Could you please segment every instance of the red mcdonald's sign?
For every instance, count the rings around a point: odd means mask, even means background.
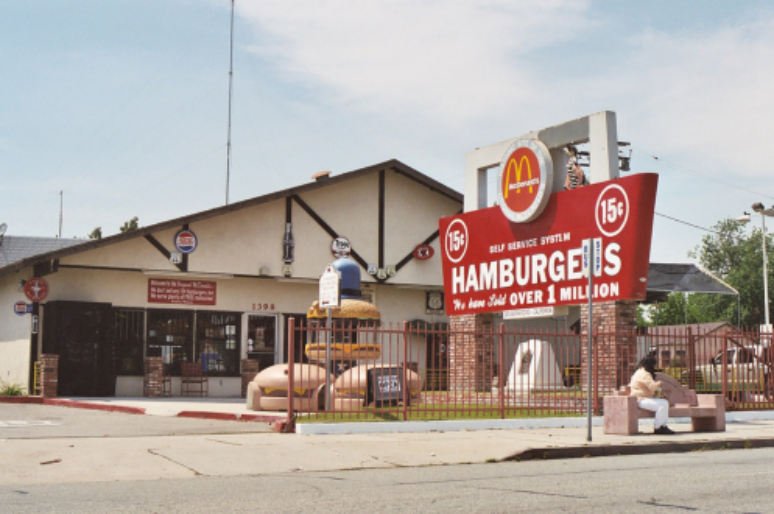
[[[653,218],[658,176],[654,174],[638,174],[623,178],[551,194],[541,215],[530,223],[512,223],[498,206],[440,219],[440,228],[447,315],[456,315],[548,306],[583,304],[588,298],[587,281],[581,271],[582,244],[585,239],[598,239],[601,243],[601,267],[594,281],[594,298],[603,301],[645,298]],[[529,198],[529,175],[524,176],[524,165],[519,162],[523,176],[515,182]],[[509,181],[509,198],[514,190],[514,183]]]

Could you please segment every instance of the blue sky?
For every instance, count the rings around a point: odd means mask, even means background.
[[[462,192],[466,151],[604,109],[617,111],[620,139],[633,142],[633,171],[661,174],[657,212],[703,227],[740,214],[756,201],[774,204],[774,176],[768,151],[774,134],[774,4],[769,2],[671,1],[642,2],[549,0],[540,1],[279,1],[236,0],[231,200],[236,201],[306,182],[319,170],[343,172],[396,158]],[[228,83],[229,0],[40,0],[0,4],[0,179],[0,222],[8,222],[10,235],[54,236],[58,231],[59,191],[64,190],[64,237],[83,237],[99,225],[107,236],[134,215],[145,225],[224,204]],[[657,216],[651,255],[652,262],[689,262],[687,255],[706,232]]]

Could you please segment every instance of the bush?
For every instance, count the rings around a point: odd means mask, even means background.
[[[15,384],[11,384],[0,381],[0,396],[22,396],[25,392],[22,386]]]

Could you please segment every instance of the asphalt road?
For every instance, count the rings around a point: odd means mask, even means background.
[[[0,404],[0,439],[42,439],[76,437],[82,438],[95,437],[133,437],[214,434],[231,434],[267,432],[273,430],[269,423],[210,420],[129,414],[42,405],[18,404]]]
[[[131,481],[21,486],[0,486],[0,510],[5,513],[51,512],[56,513],[109,512],[149,513],[300,512],[426,512],[430,513],[519,512],[727,512],[748,513],[773,511],[771,490],[774,485],[774,450],[762,449],[623,457],[410,468],[396,468],[317,473],[302,472],[250,477],[203,477],[150,481]]]

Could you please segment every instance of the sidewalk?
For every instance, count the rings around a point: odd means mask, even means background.
[[[717,449],[774,447],[774,411],[727,413],[727,432],[691,433],[689,424],[673,420],[669,424],[677,433],[672,436],[652,435],[652,420],[641,420],[641,434],[631,436],[605,435],[599,426],[593,427],[592,442],[587,442],[586,418],[422,422],[396,422],[329,424],[299,424],[299,434],[259,433],[214,433],[206,435],[175,435],[160,437],[76,437],[25,439],[3,439],[0,432],[0,449],[6,465],[0,468],[0,484],[51,483],[116,480],[149,480],[202,476],[238,476],[407,466],[414,467],[525,460],[700,451]],[[53,399],[55,405],[164,416],[179,416],[252,421],[250,417],[267,414],[247,411],[241,399],[84,399],[59,399]],[[351,433],[310,434],[320,428],[345,430]],[[500,423],[504,429],[485,429],[491,423]],[[413,425],[425,429],[421,432],[409,432]],[[114,423],[129,414],[115,414]],[[276,417],[284,419],[285,413],[276,413]],[[386,428],[393,432],[375,433]]]
[[[311,435],[270,433],[190,435],[155,437],[99,437],[32,439],[0,439],[0,449],[5,465],[0,468],[0,484],[63,483],[91,481],[152,480],[201,476],[249,476],[304,472],[328,472],[354,469],[431,466],[557,458],[578,458],[594,456],[699,451],[714,449],[774,447],[774,420],[750,420],[727,423],[727,432],[711,433],[690,433],[690,425],[678,424],[672,426],[678,433],[672,436],[657,436],[647,433],[631,436],[604,435],[599,427],[593,429],[593,442],[586,442],[586,428],[554,428],[441,432]],[[641,427],[649,433],[652,428]]]

